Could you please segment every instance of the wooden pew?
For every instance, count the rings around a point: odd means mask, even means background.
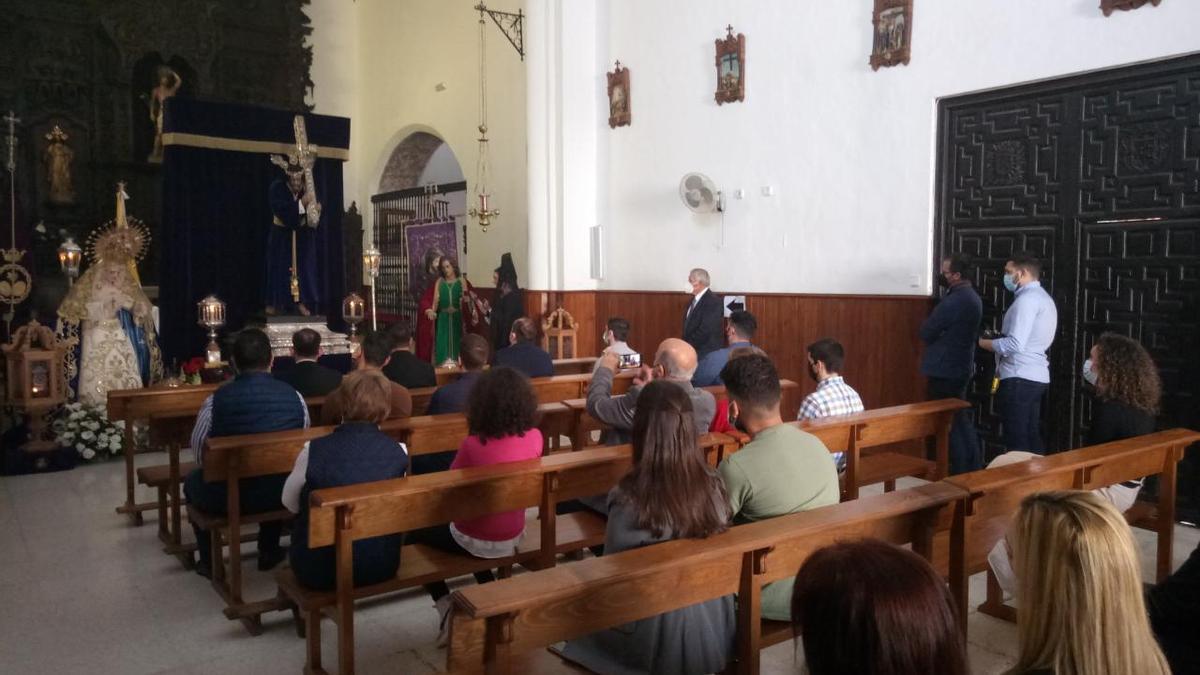
[[[354,601],[388,594],[432,581],[446,579],[496,567],[509,568],[516,563],[536,570],[555,566],[557,555],[604,543],[604,518],[590,511],[554,516],[557,503],[608,492],[628,470],[632,461],[631,445],[589,449],[583,452],[562,453],[528,461],[450,471],[365,484],[314,491],[310,498],[309,546],[336,546],[337,590],[331,592],[311,591],[300,586],[290,569],[277,572],[281,594],[293,601],[304,622],[307,647],[306,673],[322,673],[320,622],[323,613],[331,613],[338,627],[339,674],[348,675],[354,672]],[[353,588],[353,542],[365,538],[400,533],[497,512],[538,507],[540,526],[528,529],[516,557],[488,560],[442,552],[420,544],[404,546],[398,575],[390,581],[367,587]],[[707,433],[700,443],[706,448],[734,443],[729,437]]]
[[[567,375],[590,374],[598,357],[576,357],[578,358],[558,359],[553,360],[554,375]],[[464,371],[460,368],[454,368],[436,367],[435,371],[438,387],[458,378]]]
[[[979,607],[982,612],[1009,620],[1016,618],[1012,610],[1003,604],[1002,593],[989,569],[986,555],[1005,534],[1023,498],[1037,492],[1068,489],[1090,490],[1151,475],[1160,475],[1157,529],[1157,580],[1163,580],[1171,572],[1177,465],[1188,445],[1200,441],[1200,432],[1184,429],[1172,429],[1143,436],[1051,455],[1024,462],[952,476],[944,481],[963,490],[968,496],[956,517],[962,519],[965,536],[962,558],[956,561],[950,552],[954,549],[942,534],[935,541],[935,559],[942,571],[949,572],[952,583],[962,584],[956,593],[960,614],[967,611],[966,581],[971,575],[988,569],[988,600]]]
[[[764,635],[760,618],[760,594],[764,584],[794,576],[807,557],[820,548],[842,540],[875,537],[900,545],[911,543],[915,551],[929,559],[934,535],[951,527],[953,505],[966,496],[962,490],[945,483],[936,483],[732,528],[728,532],[702,540],[676,540],[456,591],[446,671],[457,673],[507,673],[532,671],[528,655],[548,645],[737,592],[738,608],[737,673],[758,673],[759,650],[769,642],[791,639],[790,623],[786,631],[770,630]]]
[[[137,503],[135,497],[135,475],[134,456],[135,452],[134,423],[148,420],[152,414],[185,411],[190,411],[193,418],[205,399],[217,388],[216,384],[174,387],[156,386],[145,388],[108,391],[107,399],[107,415],[111,421],[122,420],[125,424],[123,450],[126,486],[126,501],[115,511],[129,516],[133,524],[140,526],[143,522],[142,512],[159,508],[158,504],[153,502]]]
[[[148,419],[149,446],[165,448],[168,455],[168,463],[164,465],[154,465],[138,468],[136,474],[138,483],[157,489],[157,508],[159,517],[158,532],[165,545],[164,551],[178,557],[185,568],[191,568],[193,562],[192,553],[195,549],[194,543],[182,543],[181,527],[182,499],[180,489],[182,478],[197,467],[194,462],[181,462],[180,453],[182,449],[190,446],[190,439],[198,410],[176,409],[150,412]],[[319,419],[326,397],[310,397],[305,399],[311,419]]]
[[[946,475],[948,470],[949,433],[954,413],[969,404],[957,399],[945,399],[876,409],[854,414],[811,420],[788,422],[794,426],[819,436],[831,453],[846,453],[847,463],[842,482],[842,501],[857,499],[861,487],[883,481],[886,491],[893,491],[898,477],[915,476],[935,480]],[[575,399],[562,402],[569,408],[574,419],[573,447],[584,447],[592,430],[605,428],[586,412],[586,399]],[[878,452],[864,455],[865,450],[894,443],[935,438],[936,459],[931,461],[905,454],[892,452]],[[741,446],[749,441],[749,436],[730,430],[729,435],[739,440]],[[724,396],[724,390],[722,386],[713,394]]]
[[[587,387],[582,390],[581,397],[564,400],[563,403],[570,409],[573,420],[572,449],[581,449],[588,446],[593,431],[602,431],[608,427],[594,418],[587,412],[586,405]],[[799,385],[792,380],[781,379],[781,409],[784,419],[794,419],[799,407]],[[721,385],[704,387],[703,389],[712,393],[717,400],[724,400],[726,396],[725,386]],[[619,392],[616,384],[618,380],[614,379],[613,395],[619,395],[628,391],[628,382],[623,390]],[[632,372],[618,373],[617,378],[632,377]],[[699,430],[702,434],[707,428]]]
[[[223,561],[224,539],[239,543],[243,537],[241,525],[288,518],[292,515],[283,509],[268,514],[242,515],[239,508],[238,480],[245,478],[290,472],[305,443],[331,433],[335,427],[329,426],[267,433],[209,438],[203,466],[205,481],[226,481],[228,491],[227,516],[204,514],[189,506],[188,515],[191,521],[212,534],[213,586],[227,603],[225,613],[228,618],[241,620],[250,633],[256,635],[261,632],[261,613],[281,608],[277,599],[246,603],[242,597],[241,551],[238,545],[230,545],[228,581]],[[410,457],[457,449],[468,433],[468,424],[464,413],[386,420],[379,429],[407,446]],[[553,412],[560,411],[561,404],[545,404],[538,409]],[[190,547],[167,550],[180,556],[185,549],[190,558]],[[554,417],[544,416],[542,422],[559,423]]]
[[[109,419],[125,421],[125,437],[123,446],[126,480],[126,502],[116,509],[118,513],[127,514],[135,525],[142,525],[144,510],[163,510],[162,502],[137,503],[135,497],[136,476],[134,458],[134,422],[149,421],[154,415],[161,424],[178,424],[178,417],[194,419],[205,399],[217,389],[217,383],[176,387],[157,386],[137,389],[109,391],[107,407]],[[547,378],[534,378],[531,382],[540,403],[554,403],[584,395],[591,377],[590,370],[583,374],[558,376]],[[436,387],[410,389],[413,402],[413,416],[424,415]],[[154,481],[151,487],[159,488],[167,480],[166,469],[143,472],[146,478]],[[619,375],[614,381],[614,391],[619,393],[628,390],[633,373]],[[319,402],[323,402],[323,396],[307,399],[311,418],[317,421],[320,417]]]
[[[948,474],[949,435],[954,413],[970,404],[958,399],[945,399],[875,409],[849,415],[795,422],[796,426],[809,432],[827,425],[837,427],[848,424],[855,428],[846,449],[830,447],[831,452],[847,452],[843,500],[856,499],[862,486],[883,482],[887,491],[895,490],[895,480],[904,476],[915,476],[937,481]],[[934,438],[935,459],[931,461],[901,453],[887,452],[864,453],[865,450],[896,443]]]

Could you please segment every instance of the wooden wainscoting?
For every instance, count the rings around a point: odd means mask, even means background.
[[[766,294],[747,294],[747,308],[760,322],[756,341],[778,364],[782,376],[799,382],[805,395],[816,386],[807,375],[806,345],[823,337],[838,339],[846,349],[847,359],[843,374],[847,382],[861,394],[867,409],[925,400],[925,382],[918,372],[921,348],[917,330],[932,306],[928,297],[891,296]],[[688,298],[684,293],[624,291],[554,291],[524,290],[528,316],[540,316],[561,304],[579,322],[579,355],[597,355],[606,319],[619,315],[632,323],[629,344],[649,358],[657,344],[666,338],[680,335]]]

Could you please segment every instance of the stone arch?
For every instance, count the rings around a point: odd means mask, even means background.
[[[453,159],[453,153],[443,139],[432,133],[418,130],[408,134],[397,144],[390,154],[381,172],[378,187],[378,193],[385,193],[417,186],[431,159],[444,147],[449,151],[449,156]],[[460,165],[457,172],[461,173]]]

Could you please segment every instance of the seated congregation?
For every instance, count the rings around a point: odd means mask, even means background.
[[[191,509],[221,516],[236,502],[241,515],[268,514],[259,524],[257,568],[276,571],[281,594],[252,611],[292,609],[309,641],[307,672],[321,672],[321,615],[336,617],[339,672],[354,672],[354,601],[423,586],[451,672],[520,672],[534,659],[601,673],[758,672],[758,649],[796,637],[806,673],[967,673],[965,576],[985,570],[1016,607],[1018,658],[1013,674],[1183,673],[1200,662],[1186,628],[1198,619],[1200,550],[1175,574],[1143,594],[1137,545],[1122,512],[1133,506],[1145,475],[1171,468],[1194,431],[1158,440],[1153,421],[1161,391],[1153,362],[1138,342],[1108,333],[1098,338],[1085,371],[1096,396],[1089,447],[1045,458],[1017,447],[974,472],[935,468],[905,491],[887,476],[888,494],[862,497],[846,488],[872,425],[912,423],[896,440],[950,442],[956,407],[925,419],[912,405],[871,411],[841,375],[848,354],[837,340],[825,337],[804,349],[814,388],[798,405],[785,403],[784,380],[772,358],[754,343],[758,320],[745,310],[734,312],[703,355],[687,339],[667,338],[637,368],[621,368],[631,327],[621,316],[606,321],[605,348],[589,375],[555,377],[551,357],[537,345],[537,323],[525,317],[514,321],[508,346],[493,354],[486,339],[471,333],[461,338],[457,376],[430,392],[432,369],[410,358],[412,331],[404,323],[362,335],[350,374],[324,373],[315,362],[320,347],[305,330],[295,334],[296,365],[272,378],[270,345],[261,330],[245,328],[233,340],[231,357],[238,374],[203,401],[190,439],[198,467],[182,483]],[[971,486],[1025,465],[1010,510],[994,515],[1011,524],[983,543],[971,526],[952,532],[950,515],[979,497]],[[224,436],[246,446],[242,461],[291,471],[212,480],[205,449]],[[569,380],[600,437],[557,426],[567,398],[546,383]],[[213,533],[194,523],[200,575],[225,577]],[[560,434],[573,440],[569,451],[546,451]],[[448,583],[466,574],[477,581],[452,593]],[[435,443],[420,433],[430,424],[446,429]],[[255,438],[276,457],[253,460]],[[951,448],[950,464],[970,466],[972,459]],[[975,565],[969,552],[985,543],[986,563]],[[1067,482],[1037,483],[1045,470]],[[319,416],[305,402],[322,395]],[[1038,463],[1061,458],[1057,473]],[[237,546],[240,532],[217,535]],[[238,502],[229,501],[230,481],[237,485]],[[1156,451],[1174,460],[1146,461]],[[245,617],[233,603],[226,616]]]

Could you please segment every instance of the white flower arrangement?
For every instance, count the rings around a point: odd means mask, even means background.
[[[105,459],[121,454],[124,442],[124,421],[108,421],[105,406],[86,406],[81,403],[71,403],[64,406],[52,425],[56,442],[63,447],[73,447],[83,460]]]

